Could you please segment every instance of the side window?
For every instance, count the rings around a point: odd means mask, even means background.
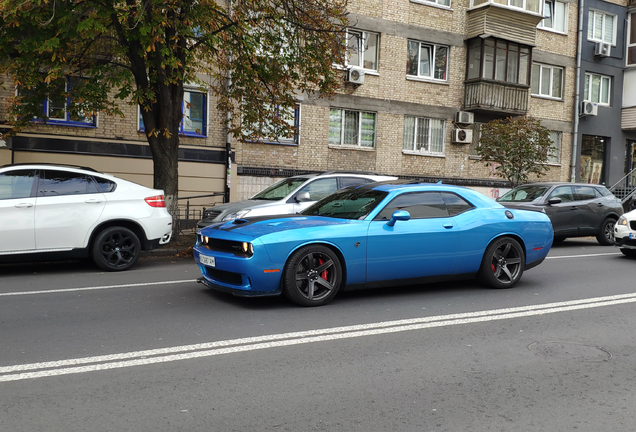
[[[116,188],[116,183],[106,179],[99,177],[94,176],[93,178],[97,184],[99,191],[105,193],[109,192],[113,192]]]
[[[548,199],[553,198],[561,198],[561,202],[570,202],[575,201],[572,191],[572,188],[569,186],[559,186],[549,195]]]
[[[328,178],[314,181],[299,190],[299,193],[304,192],[309,192],[310,198],[313,201],[317,201],[338,190],[337,179],[335,178]]]
[[[84,174],[63,171],[49,170],[45,170],[41,176],[38,188],[38,196],[44,197],[53,196],[74,195],[92,193],[98,193],[97,186]]]
[[[416,192],[414,193],[405,193],[395,198],[376,216],[375,220],[390,220],[392,214],[398,210],[404,210],[409,212],[412,219],[420,219],[431,218],[448,217],[449,213],[443,198],[439,192]]]
[[[443,192],[442,195],[450,216],[455,216],[459,214],[463,213],[474,208],[474,206],[465,200],[461,197],[453,193]]]
[[[595,192],[595,188],[587,186],[575,186],[574,189],[578,200],[592,200],[597,198],[597,196]]]
[[[338,180],[340,180],[340,188],[344,188],[349,186],[356,185],[364,184],[369,182],[369,180],[364,178],[348,177],[342,177]]]
[[[32,170],[18,170],[0,174],[0,200],[5,199],[14,199],[27,198],[31,196],[32,189],[35,177],[35,172]]]

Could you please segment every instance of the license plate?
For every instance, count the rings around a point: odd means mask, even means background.
[[[200,255],[200,262],[201,264],[206,266],[215,267],[215,258],[210,256],[204,255]]]

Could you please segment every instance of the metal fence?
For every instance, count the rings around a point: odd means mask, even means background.
[[[214,192],[216,193],[202,195],[183,197],[178,197],[180,208],[179,206],[176,218],[176,230],[178,234],[187,234],[196,232],[196,223],[203,218],[203,212],[206,208],[191,208],[190,201],[191,199],[206,198],[210,197],[223,196],[225,192]],[[185,206],[182,206],[182,201],[185,201]]]

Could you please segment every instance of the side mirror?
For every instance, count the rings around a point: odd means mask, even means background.
[[[394,226],[396,221],[400,220],[401,221],[406,221],[410,220],[410,214],[408,211],[402,210],[396,210],[392,215],[391,219],[387,223],[388,226]]]
[[[300,192],[296,197],[296,201],[299,202],[307,202],[311,201],[310,195],[309,192]]]
[[[556,197],[548,199],[548,203],[549,205],[558,204],[562,202],[561,198]]]

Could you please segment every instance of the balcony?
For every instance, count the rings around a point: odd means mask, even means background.
[[[531,46],[536,45],[536,26],[542,20],[543,0],[472,0],[471,7],[467,12],[467,39],[485,35],[508,40]]]
[[[514,115],[526,115],[528,108],[528,86],[495,81],[483,80],[473,80],[465,82],[464,110],[481,111]]]

